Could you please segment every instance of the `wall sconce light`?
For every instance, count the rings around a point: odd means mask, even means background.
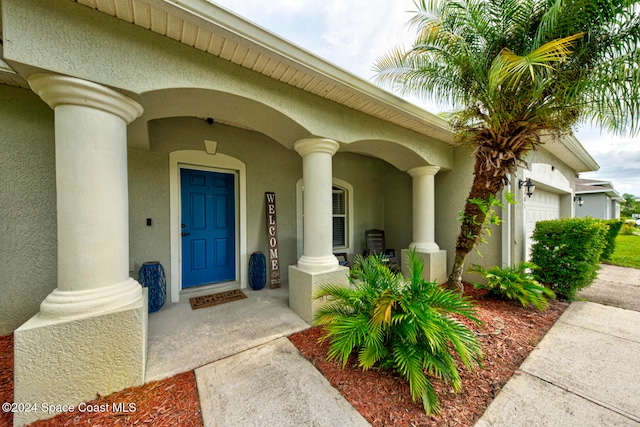
[[[519,188],[525,187],[526,188],[525,193],[528,197],[531,197],[535,190],[535,185],[529,177],[528,179],[524,180],[519,180]]]
[[[577,202],[578,206],[581,207],[583,206],[584,202],[582,196],[574,196],[573,198],[574,202]]]

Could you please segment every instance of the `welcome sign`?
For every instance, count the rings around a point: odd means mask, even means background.
[[[277,232],[276,211],[276,204],[275,193],[271,192],[265,192],[268,241],[269,255],[270,287],[273,288],[280,288],[281,284],[280,275]]]

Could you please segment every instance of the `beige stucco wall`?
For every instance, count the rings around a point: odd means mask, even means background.
[[[202,139],[219,141],[219,152],[239,159],[247,165],[247,252],[267,249],[263,199],[265,190],[277,192],[281,264],[285,266],[297,263],[296,182],[302,175],[301,157],[291,149],[294,141],[312,134],[337,139],[343,150],[334,157],[334,175],[354,186],[355,208],[354,252],[361,253],[364,248],[364,230],[375,227],[387,230],[388,246],[399,250],[411,242],[411,177],[379,158],[401,151],[414,154],[399,157],[404,169],[432,162],[449,169],[453,159],[448,145],[307,93],[153,33],[66,0],[48,2],[3,0],[4,54],[6,61],[26,76],[38,69],[71,75],[112,86],[142,103],[146,114],[128,127],[129,135],[145,136],[144,144],[130,143],[129,154],[130,226],[130,265],[134,278],[142,261],[158,260],[165,266],[168,279],[171,275],[168,154],[174,150],[203,149]],[[5,259],[2,287],[12,293],[11,308],[2,311],[4,331],[10,332],[38,311],[39,304],[56,285],[56,251],[54,130],[52,110],[27,89],[1,89],[24,97],[18,102],[11,97],[2,97],[3,145],[8,145],[3,163],[23,171],[7,173],[11,178],[3,182],[12,192],[5,200],[28,198],[29,204],[4,204],[9,245],[1,245]],[[251,131],[219,124],[209,125],[203,120],[163,118],[167,116],[189,116],[222,118],[257,130]],[[373,147],[377,158],[346,152],[357,145],[358,153]],[[38,171],[28,174],[26,165]],[[152,226],[146,226],[146,218],[152,218]],[[28,214],[29,219],[12,220]]]
[[[384,213],[384,225],[386,242],[387,248],[395,248],[397,257],[400,257],[400,250],[408,247],[413,240],[412,207],[412,179],[407,173],[399,171],[389,164],[385,164],[384,183],[383,187],[385,196]]]
[[[454,152],[454,161],[456,166],[453,171],[443,171],[438,173],[435,178],[436,188],[436,241],[442,249],[447,250],[447,274],[449,274],[455,254],[455,242],[460,230],[459,211],[463,209],[473,181],[473,168],[475,160],[471,151],[463,147],[457,147]],[[484,236],[488,243],[477,246],[480,256],[477,251],[472,251],[468,256],[464,266],[468,267],[474,263],[491,266],[501,264],[501,229],[492,225],[491,236]],[[479,279],[474,275],[463,274],[463,280],[467,281]]]
[[[248,254],[258,250],[267,253],[267,236],[264,201],[264,192],[271,191],[276,192],[280,263],[284,266],[297,262],[296,249],[295,184],[302,174],[302,158],[294,151],[286,149],[274,141],[259,133],[218,124],[210,125],[203,120],[192,118],[174,118],[154,121],[150,125],[151,151],[129,149],[130,227],[130,255],[138,268],[143,261],[158,260],[162,263],[169,279],[171,270],[170,260],[169,195],[169,152],[181,150],[204,150],[204,139],[218,141],[218,153],[229,155],[245,163],[247,167],[247,248]],[[146,226],[146,218],[152,218],[152,226]],[[282,269],[283,279],[286,279],[286,270]]]
[[[447,251],[449,267],[452,262],[459,225],[457,212],[462,209],[471,184],[473,159],[469,153],[323,99],[68,0],[2,0],[4,51],[5,60],[26,76],[37,68],[80,77],[116,88],[143,103],[145,115],[129,126],[129,143],[130,253],[133,275],[143,261],[159,260],[171,274],[169,207],[169,153],[178,150],[203,150],[203,139],[217,140],[219,152],[241,160],[247,168],[247,252],[266,249],[266,228],[264,218],[264,191],[277,192],[280,251],[283,279],[288,275],[284,266],[297,262],[296,183],[302,176],[302,158],[291,149],[296,140],[312,135],[336,139],[342,148],[333,158],[334,176],[353,185],[355,209],[354,252],[362,253],[366,228],[385,228],[388,248],[405,249],[412,240],[411,177],[404,171],[410,167],[433,164],[443,168],[436,176],[436,242]],[[55,287],[56,257],[53,112],[28,90],[0,87],[0,122],[3,130],[0,141],[5,153],[2,159],[2,197],[10,202],[1,205],[8,244],[0,248],[3,273],[0,277],[0,287],[16,296],[0,315],[0,327],[9,332],[37,312],[39,302]],[[468,263],[501,264],[502,230],[495,228],[489,244],[481,246],[482,258],[471,254]],[[573,183],[573,171],[543,149],[531,155],[530,162],[549,162]],[[194,118],[164,118],[173,116],[208,117],[222,119],[256,129],[252,131]],[[522,232],[522,216],[515,209],[512,217],[514,246]],[[395,166],[379,158],[393,158]],[[146,218],[152,218],[153,226],[146,226]],[[378,158],[356,154],[366,152]]]
[[[142,262],[156,260],[163,264],[169,283],[171,274],[169,171],[169,153],[178,150],[204,150],[204,139],[218,141],[217,152],[236,158],[246,165],[247,203],[247,254],[258,250],[267,253],[267,236],[264,200],[264,192],[271,191],[276,192],[279,247],[282,280],[288,280],[287,266],[297,264],[296,182],[302,177],[302,159],[300,155],[260,133],[215,123],[211,125],[201,119],[181,117],[153,121],[150,126],[151,151],[129,149],[130,239],[130,256],[132,260],[134,277]],[[354,253],[361,253],[364,249],[364,231],[371,228],[383,228],[387,231],[388,246],[400,250],[411,242],[411,177],[379,159],[355,154],[337,152],[333,159],[333,176],[345,181],[353,187],[354,205]],[[152,218],[152,226],[146,226],[146,218]]]
[[[353,186],[354,198],[354,253],[362,254],[365,248],[365,231],[374,228],[385,230],[386,243],[388,248],[395,248],[399,254],[400,249],[408,247],[412,237],[412,182],[410,176],[382,160],[356,154],[339,152],[334,156],[333,165],[333,176],[347,182]]]
[[[9,334],[36,313],[42,300],[56,287],[57,265],[56,204],[53,111],[29,90],[0,85],[0,209],[0,291],[4,296],[0,301],[0,335]]]

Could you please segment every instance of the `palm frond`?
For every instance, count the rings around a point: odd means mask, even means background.
[[[422,279],[423,262],[412,250],[408,259],[412,272],[408,279],[389,270],[384,259],[379,257],[359,258],[352,269],[353,287],[323,286],[315,295],[325,300],[316,313],[316,323],[325,326],[326,334],[322,339],[330,342],[327,358],[341,361],[344,366],[355,351],[358,355],[358,365],[365,370],[377,366],[399,372],[409,383],[413,400],[421,399],[427,414],[438,413],[437,395],[425,372],[453,383],[455,389],[459,387],[459,377],[457,363],[451,352],[457,352],[464,365],[471,368],[472,362],[481,360],[480,344],[474,333],[452,318],[452,314],[467,316],[477,322],[471,302],[457,294],[443,289],[433,282],[427,282]]]
[[[414,346],[408,345],[401,341],[395,341],[392,346],[393,359],[398,373],[404,377],[408,381],[413,401],[423,398],[427,391],[428,378],[424,375],[422,360],[418,355]],[[431,405],[432,413],[439,413],[439,406]]]
[[[476,273],[484,277],[487,282],[486,284],[482,283],[473,282],[473,286],[477,289],[488,289],[492,295],[502,299],[517,300],[524,308],[532,304],[541,311],[548,307],[548,298],[555,298],[555,294],[549,289],[538,283],[530,272],[538,267],[530,262],[520,262],[513,266],[509,266],[504,268],[497,266],[487,269],[479,265],[474,265],[470,267],[469,272]]]
[[[583,37],[582,32],[568,37],[551,41],[544,44],[538,48],[524,55],[519,55],[512,52],[509,48],[505,47],[496,58],[489,71],[489,87],[493,90],[497,90],[504,84],[509,84],[513,90],[521,82],[524,77],[528,75],[532,83],[536,81],[536,76],[540,72],[536,69],[541,67],[547,70],[554,70],[552,64],[567,59],[572,52],[571,49],[577,39]]]

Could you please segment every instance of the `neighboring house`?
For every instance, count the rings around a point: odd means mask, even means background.
[[[15,401],[70,404],[143,382],[147,328],[146,296],[134,279],[143,262],[158,260],[167,272],[168,305],[192,296],[247,286],[249,254],[268,249],[264,193],[275,192],[279,259],[282,282],[288,287],[291,308],[309,323],[313,316],[312,290],[319,282],[347,283],[346,268],[340,267],[334,253],[362,254],[365,229],[385,229],[387,246],[399,250],[415,249],[426,261],[425,278],[444,282],[454,254],[459,215],[472,182],[473,154],[455,145],[445,121],[375,86],[204,0],[0,0],[1,23],[0,100],[0,213],[2,217],[0,335],[15,332]],[[519,202],[503,211],[504,223],[469,262],[506,265],[527,257],[528,237],[536,220],[574,215],[573,190],[575,173],[597,170],[597,165],[574,137],[561,141],[550,140],[528,158],[529,168],[512,177],[511,188]],[[528,198],[518,182],[531,178],[537,190]],[[28,422],[41,414],[16,414],[16,423]]]
[[[575,185],[575,191],[576,199],[583,205],[576,209],[575,217],[585,217],[590,216],[594,218],[607,219],[620,219],[620,209],[621,205],[625,200],[614,188],[612,183],[607,181],[577,178]]]

